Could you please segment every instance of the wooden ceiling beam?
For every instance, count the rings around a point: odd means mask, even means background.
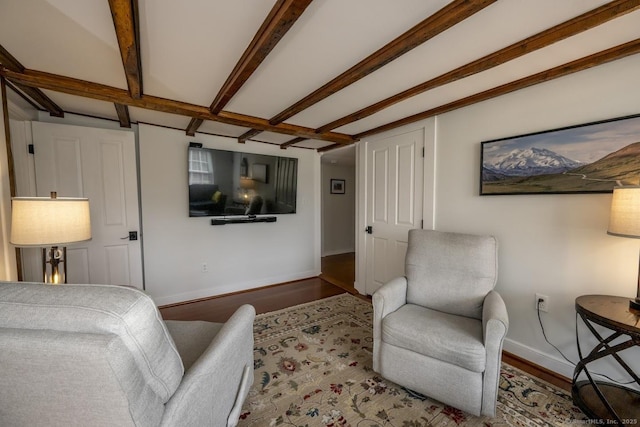
[[[25,94],[31,98],[52,116],[62,118],[64,117],[64,110],[59,106],[39,89],[25,85],[14,82],[16,86],[22,90]]]
[[[128,106],[118,103],[114,103],[115,108],[117,113],[120,124],[120,127],[129,128],[131,127],[131,123],[130,118]]]
[[[0,63],[7,68],[14,71],[19,72],[24,72],[25,68],[16,58],[1,45],[0,46]]]
[[[462,66],[362,109],[358,111],[326,124],[316,129],[320,134],[365,118],[402,101],[435,88],[487,70],[562,40],[570,37],[636,10],[640,8],[640,0],[616,0],[564,22]]]
[[[196,132],[197,131],[204,121],[205,120],[194,118],[192,118],[186,130],[186,135],[194,137]]]
[[[279,124],[298,113],[370,74],[390,62],[476,13],[497,1],[495,0],[454,0],[443,8],[352,67],[302,99],[270,119],[271,124]]]
[[[280,148],[283,149],[285,149],[295,144],[303,141],[308,139],[309,138],[297,137],[293,139],[280,144]]]
[[[15,83],[15,84],[21,91],[44,109],[49,112],[51,116],[60,117],[64,117],[64,112],[61,107],[60,107],[40,90],[36,88],[25,86]],[[21,73],[25,71],[25,67],[0,44],[0,64],[10,70]]]
[[[13,71],[0,66],[0,74],[11,80],[14,84],[51,90],[68,94],[141,108],[185,116],[198,119],[215,121],[232,125],[296,136],[329,141],[344,144],[349,144],[354,142],[353,136],[334,132],[318,134],[311,128],[285,123],[277,125],[271,125],[267,119],[226,111],[214,114],[206,107],[168,99],[151,96],[142,94],[140,98],[132,98],[126,90],[105,85],[39,71],[26,69],[23,73]]]
[[[142,76],[140,50],[139,23],[138,16],[138,0],[109,0],[109,4],[121,55],[130,95],[134,98],[139,99],[142,95]]]
[[[27,96],[19,89],[8,81],[5,81],[6,86],[10,89],[17,94],[28,103],[35,109],[41,111],[45,110],[41,107],[41,106],[35,103],[32,99]]]
[[[357,134],[353,137],[360,139],[377,134],[438,115],[442,114],[480,102],[545,82],[629,56],[640,53],[640,38],[553,68],[535,74],[446,104]]]
[[[313,0],[279,0],[273,7],[222,87],[211,105],[210,110],[215,114],[221,111],[253,73],[306,9]]]
[[[244,143],[249,139],[261,133],[261,130],[251,129],[238,137],[238,142],[240,143]]]
[[[312,0],[278,0],[273,7],[216,96],[210,107],[210,111],[215,114],[220,112],[250,77],[271,51],[299,18]],[[202,123],[192,120],[187,129],[187,135],[193,136]],[[243,143],[247,138],[238,141]],[[256,132],[253,136],[261,132]]]

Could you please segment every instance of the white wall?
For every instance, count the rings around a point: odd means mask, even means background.
[[[335,165],[323,163],[321,168],[322,172],[322,256],[332,255],[351,252],[355,252],[355,205],[356,199],[355,194],[356,190],[355,179],[355,166],[345,165]],[[330,179],[345,179],[345,194],[331,194],[330,189]]]
[[[139,129],[141,197],[145,277],[146,290],[159,305],[249,289],[256,287],[316,276],[320,273],[320,157],[317,151],[293,148],[284,151],[275,146],[257,143],[238,144],[236,139],[199,134],[190,138],[181,131],[140,124]],[[201,142],[204,147],[298,158],[298,193],[296,214],[278,215],[276,223],[230,224],[212,227],[208,217],[188,217],[187,148],[189,142]],[[207,263],[208,272],[202,272],[202,263]]]
[[[635,297],[638,271],[639,240],[614,237],[606,235],[611,194],[479,196],[480,148],[483,141],[598,121],[640,113],[640,86],[636,83],[640,71],[640,54],[522,90],[375,136],[373,140],[424,128],[426,153],[425,157],[424,228],[494,235],[499,239],[499,277],[496,289],[503,296],[509,312],[510,324],[504,349],[570,378],[574,367],[544,340],[535,309],[535,292],[549,296],[549,312],[541,315],[548,338],[572,361],[577,362],[575,297],[586,294],[602,294]],[[607,361],[597,365],[597,371],[621,379],[625,378],[614,364]],[[595,341],[579,321],[582,350],[590,350]],[[640,372],[640,350],[626,350],[628,363]],[[363,223],[365,197],[361,194],[358,199],[358,220]],[[362,274],[365,259],[363,255],[358,258],[358,271]],[[357,160],[362,164],[367,160],[360,149]],[[364,167],[358,170],[360,181],[364,180]],[[364,192],[365,185],[362,181],[358,190]],[[360,282],[357,289],[365,288]]]
[[[640,54],[481,103],[440,116],[437,120],[437,156],[435,164],[435,229],[443,230],[495,234],[500,244],[498,290],[505,299],[510,317],[510,325],[505,349],[570,377],[573,369],[543,339],[534,308],[534,294],[538,292],[550,296],[550,309],[543,317],[549,339],[574,361],[578,359],[575,341],[575,297],[585,294],[601,294],[635,296],[638,270],[638,240],[610,237],[606,234],[611,194],[488,196],[478,196],[480,165],[480,142],[489,140],[640,113],[640,86],[637,79],[640,74]],[[585,337],[589,334],[583,330],[580,335]]]
[[[10,237],[11,211],[11,195],[9,181],[8,157],[6,139],[3,103],[0,101],[0,280],[17,280],[17,272],[15,248],[9,243]]]

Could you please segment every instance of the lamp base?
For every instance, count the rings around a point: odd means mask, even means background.
[[[633,310],[640,313],[640,298],[636,298],[634,299],[629,301],[629,306],[630,310]]]

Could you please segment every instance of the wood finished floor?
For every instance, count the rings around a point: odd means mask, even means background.
[[[316,300],[349,292],[358,296],[353,286],[352,270],[349,265],[356,258],[351,254],[343,254],[335,256],[322,258],[322,278],[318,277],[231,294],[167,306],[160,307],[160,312],[165,320],[202,320],[216,322],[225,322],[238,307],[243,304],[250,304],[254,306],[258,314],[265,313]],[[559,387],[570,392],[570,380],[535,364],[507,352],[503,352],[503,360],[507,363]],[[359,296],[370,301],[370,297]]]
[[[319,277],[333,284],[342,288],[348,292],[355,294],[359,293],[354,289],[355,275],[355,253],[352,252],[348,253],[334,255],[323,257],[321,260],[321,267],[322,273]]]

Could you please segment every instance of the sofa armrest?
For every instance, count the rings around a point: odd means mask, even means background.
[[[384,285],[374,292],[372,299],[374,312],[373,319],[373,339],[374,343],[373,356],[373,370],[378,371],[380,355],[380,344],[382,337],[382,320],[389,314],[395,311],[406,304],[407,285],[407,281],[406,277],[402,276],[394,279]]]
[[[185,374],[176,392],[166,405],[162,426],[212,426],[217,427],[236,426],[243,403],[253,382],[253,324],[256,310],[250,305],[242,305],[222,327],[206,349]]]
[[[486,353],[486,364],[483,382],[483,392],[482,413],[495,414],[495,407],[498,390],[501,360],[501,355],[503,342],[508,330],[508,315],[505,303],[499,294],[495,291],[490,291],[485,298],[483,306],[483,337]]]

